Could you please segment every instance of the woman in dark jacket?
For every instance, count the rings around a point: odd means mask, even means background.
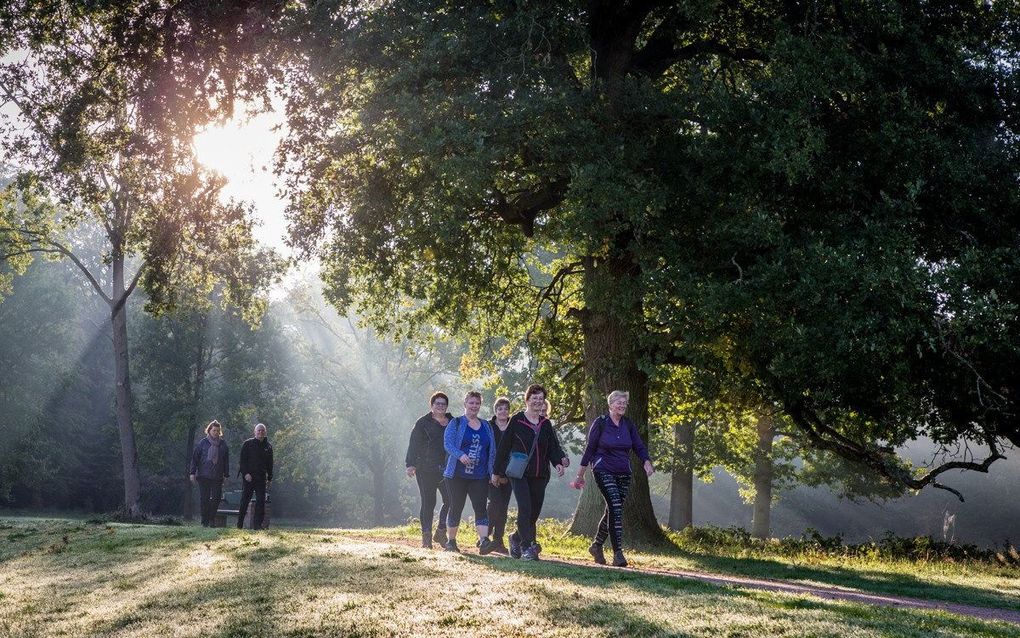
[[[493,475],[505,479],[506,469],[512,453],[530,454],[522,479],[509,477],[513,493],[518,506],[517,531],[510,536],[510,553],[512,557],[527,560],[538,560],[541,549],[536,540],[536,524],[541,512],[547,485],[550,478],[550,466],[555,466],[558,476],[564,475],[564,464],[569,462],[560,446],[550,421],[540,415],[545,406],[546,391],[541,385],[531,384],[525,394],[525,410],[512,416],[506,432],[503,436],[497,452]]]
[[[218,421],[212,420],[205,429],[206,436],[197,443],[193,451],[190,467],[190,477],[193,483],[197,482],[200,488],[201,520],[203,527],[214,526],[216,512],[222,496],[223,481],[229,477],[229,451],[226,443],[222,438],[222,427]]]
[[[492,552],[506,554],[508,551],[504,542],[505,529],[508,516],[508,509],[512,491],[509,480],[504,477],[497,477],[493,485],[489,485],[488,504],[488,515],[492,538]],[[495,402],[493,408],[493,418],[490,423],[495,439],[494,447],[498,449],[501,441],[509,427],[510,421],[510,400],[505,397],[500,397]]]
[[[420,518],[422,533],[422,547],[431,548],[434,540],[442,547],[447,543],[447,535],[448,495],[443,477],[443,473],[446,463],[446,452],[444,448],[444,436],[446,426],[452,417],[447,411],[449,401],[447,395],[441,392],[435,392],[430,399],[431,411],[417,420],[412,430],[405,460],[407,476],[416,478],[421,498]],[[432,525],[438,489],[442,501],[437,528],[433,537],[432,533]]]
[[[625,416],[630,394],[616,389],[607,396],[608,412],[594,420],[589,430],[587,444],[579,466],[577,479],[570,484],[578,489],[583,488],[585,472],[590,464],[597,485],[606,503],[605,511],[589,551],[596,563],[607,564],[602,547],[609,536],[614,551],[613,566],[625,567],[627,563],[622,551],[623,522],[622,517],[623,506],[629,492],[631,480],[630,451],[634,452],[643,463],[643,469],[649,477],[654,471],[647,449],[638,432],[636,425]]]

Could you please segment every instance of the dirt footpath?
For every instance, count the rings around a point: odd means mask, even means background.
[[[568,559],[550,556],[541,558],[543,562],[595,569],[617,570],[703,582],[724,587],[735,587],[813,596],[824,599],[901,608],[942,611],[989,621],[999,621],[1020,625],[1020,611],[1007,609],[982,607],[934,600],[922,599],[883,594],[874,594],[836,586],[810,585],[787,581],[724,575],[715,573],[684,570],[670,570],[641,567],[619,568],[594,564],[590,561]],[[421,547],[412,540],[402,540],[349,534],[352,538],[375,542]],[[467,553],[474,553],[475,549],[471,547]],[[500,555],[489,555],[498,558]]]

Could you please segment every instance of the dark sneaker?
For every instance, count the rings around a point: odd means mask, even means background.
[[[437,529],[433,537],[433,541],[441,546],[445,546],[448,540],[447,532],[445,528]]]
[[[604,553],[602,544],[597,544],[593,542],[589,547],[588,550],[591,555],[596,563],[604,566],[607,562]]]
[[[459,548],[455,539],[450,539],[445,543],[444,547],[446,551],[459,553]]]
[[[433,549],[433,543],[429,535],[425,534],[427,535],[423,535],[422,542],[422,548]]]
[[[533,544],[522,552],[521,559],[527,561],[539,561],[539,548],[537,544]]]
[[[542,549],[542,547],[537,541],[533,543],[533,545],[535,549],[535,553],[537,554],[541,553]]]
[[[622,552],[623,551],[614,551],[613,566],[620,567],[627,567],[628,563]]]
[[[500,541],[492,542],[491,553],[504,554],[508,554],[509,552],[508,548]]]
[[[511,557],[519,559],[522,555],[520,539],[518,534],[514,532],[509,538],[509,553]]]
[[[479,555],[487,555],[493,551],[494,544],[486,537],[479,540]]]

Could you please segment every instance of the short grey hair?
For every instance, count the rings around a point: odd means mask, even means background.
[[[629,392],[620,390],[613,390],[607,397],[607,404],[611,404],[615,401],[622,398],[629,400]]]
[[[260,428],[267,431],[267,427],[262,423],[257,423],[252,431],[257,430]]]

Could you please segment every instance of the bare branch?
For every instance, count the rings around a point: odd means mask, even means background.
[[[569,179],[562,178],[547,183],[534,189],[508,195],[496,190],[496,201],[488,205],[501,219],[510,224],[519,225],[525,237],[532,237],[534,233],[534,222],[541,213],[549,210],[560,204],[565,196],[569,185]]]

